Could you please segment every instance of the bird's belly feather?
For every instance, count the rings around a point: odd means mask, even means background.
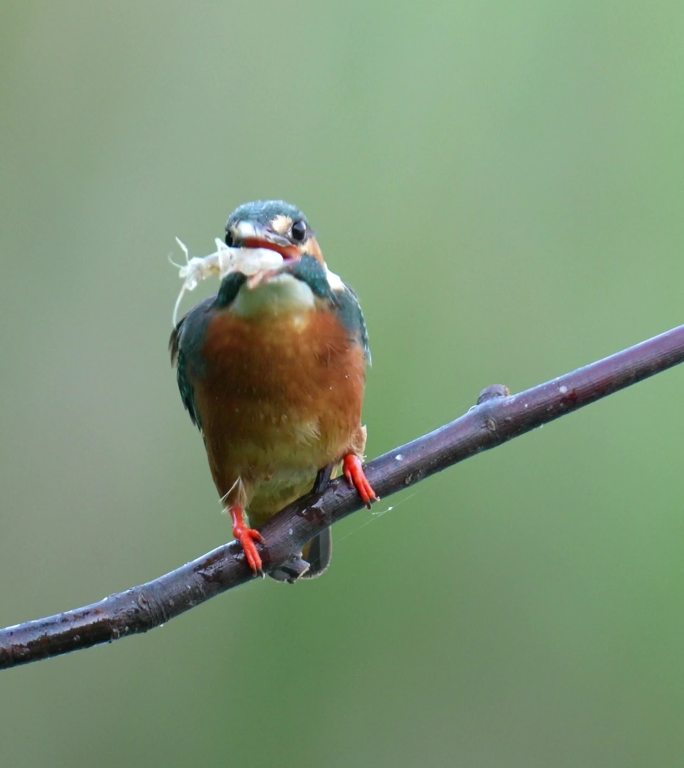
[[[364,452],[365,431],[361,426],[361,409],[365,377],[365,361],[362,347],[352,339],[333,313],[322,308],[311,311],[284,316],[242,318],[227,311],[218,312],[209,323],[202,352],[206,365],[202,375],[194,377],[193,386],[212,473],[220,495],[226,495],[239,477],[244,484],[251,517],[266,518],[310,488],[320,467],[341,459],[346,452]]]

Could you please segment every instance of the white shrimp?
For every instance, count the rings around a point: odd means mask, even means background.
[[[215,241],[216,247],[215,251],[203,257],[190,257],[188,247],[176,236],[176,241],[185,255],[185,264],[177,264],[170,259],[171,263],[179,269],[179,276],[183,283],[173,309],[172,322],[176,327],[178,311],[185,292],[194,290],[200,282],[210,277],[216,276],[221,279],[231,272],[240,272],[246,275],[253,275],[261,271],[276,269],[282,265],[283,257],[276,251],[266,248],[251,248],[229,247],[217,237]]]

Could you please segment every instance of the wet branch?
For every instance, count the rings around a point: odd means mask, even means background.
[[[476,406],[455,421],[379,457],[366,466],[367,476],[381,497],[387,497],[481,451],[495,447],[519,435],[684,361],[684,324],[654,338],[518,394],[509,395],[505,387],[496,385],[483,391]],[[0,630],[0,668],[6,668],[84,648],[148,630],[159,625],[218,594],[253,579],[236,542],[231,542],[154,580],[110,596],[94,604]],[[265,569],[296,576],[304,566],[297,554],[303,545],[325,527],[336,522],[362,507],[356,493],[342,478],[328,483],[323,491],[298,500],[275,516],[262,530],[267,545],[262,554]]]

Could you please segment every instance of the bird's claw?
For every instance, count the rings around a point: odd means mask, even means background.
[[[361,460],[356,454],[347,454],[343,460],[343,471],[346,479],[356,490],[365,506],[370,509],[372,502],[377,501],[379,498],[372,487],[365,474]]]
[[[262,573],[262,560],[260,555],[257,550],[256,543],[264,543],[263,537],[259,531],[254,528],[234,526],[233,530],[233,534],[242,547],[247,562],[251,570],[257,575]]]

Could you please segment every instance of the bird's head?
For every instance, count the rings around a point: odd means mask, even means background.
[[[304,214],[295,206],[280,200],[273,201],[256,201],[243,204],[230,214],[226,226],[225,242],[229,247],[262,248],[273,250],[281,255],[285,263],[298,261],[305,256],[312,256],[323,265],[325,264],[319,244]]]
[[[233,248],[270,250],[282,256],[282,264],[274,268],[271,264],[255,271],[252,264],[248,273],[238,268],[224,276],[217,300],[220,306],[231,306],[233,312],[247,316],[262,314],[288,313],[311,309],[322,302],[328,305],[340,301],[337,297],[347,289],[340,277],[328,269],[315,235],[303,213],[296,207],[283,200],[246,202],[230,214],[226,226],[226,245]]]

